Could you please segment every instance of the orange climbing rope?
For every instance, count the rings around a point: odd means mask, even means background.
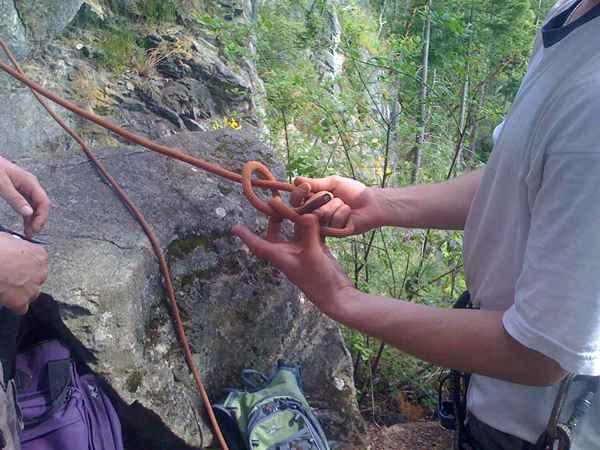
[[[254,171],[259,170],[267,179],[246,179],[246,185],[271,189],[274,197],[269,203],[274,202],[276,207],[264,207],[265,203],[257,201],[258,197],[254,195],[248,196],[249,190],[245,190],[248,200],[257,208],[272,218],[281,220],[281,216],[293,221],[302,213],[311,212],[310,204],[316,200],[322,205],[324,199],[331,200],[334,196],[330,193],[324,192],[316,193],[318,197],[312,196],[303,207],[295,209],[288,206],[277,200],[278,196],[277,191],[293,191],[296,187],[291,184],[277,181],[266,166],[257,161],[250,161],[241,175],[220,166],[192,156],[180,150],[161,145],[122,128],[115,124],[60,97],[31,80],[21,71],[12,68],[0,60],[0,69],[26,85],[34,92],[46,98],[72,112],[120,136],[128,141],[138,144],[150,150],[187,163],[205,171],[237,183],[244,183],[244,176],[251,177]],[[351,221],[343,228],[321,227],[321,234],[325,236],[344,237],[354,234],[354,227]],[[9,50],[4,43],[3,49]],[[73,132],[69,133],[73,137]]]
[[[125,191],[110,174],[100,160],[96,158],[83,140],[58,114],[53,111],[42,96],[72,112],[102,127],[111,131],[127,140],[164,155],[187,163],[216,175],[241,184],[250,203],[269,217],[269,226],[284,219],[296,221],[301,214],[309,213],[330,201],[333,197],[332,193],[325,192],[315,193],[299,208],[292,208],[284,204],[279,194],[280,190],[291,192],[295,189],[294,185],[277,181],[267,167],[256,161],[251,161],[246,164],[241,175],[219,166],[189,155],[182,151],[158,144],[124,129],[54,94],[28,78],[5,43],[0,38],[0,46],[15,68],[12,68],[0,60],[0,69],[29,87],[35,97],[50,115],[81,147],[84,153],[110,185],[116,194],[138,222],[147,236],[156,255],[165,284],[166,293],[169,300],[179,340],[182,346],[187,365],[190,369],[197,389],[206,409],[217,439],[223,450],[229,450],[215,416],[198,368],[194,362],[191,350],[178,307],[169,267],[159,241],[153,228],[146,220],[141,212],[129,199]],[[343,229],[321,227],[321,235],[342,237],[352,234],[354,230],[354,224],[350,223]],[[273,197],[267,202],[261,200],[254,191],[253,186],[271,189]],[[257,171],[266,179],[256,179],[251,176]]]

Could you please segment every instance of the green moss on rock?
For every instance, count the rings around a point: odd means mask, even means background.
[[[183,239],[179,239],[172,242],[168,247],[167,252],[169,257],[177,259],[180,259],[191,254],[199,249],[206,249],[209,245],[209,240],[204,236],[194,236],[189,238]]]
[[[136,393],[141,386],[143,381],[144,373],[141,371],[133,371],[128,377],[126,381],[127,390],[131,393]]]

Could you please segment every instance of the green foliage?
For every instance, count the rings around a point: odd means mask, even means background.
[[[268,100],[265,119],[271,143],[286,160],[289,175],[320,176],[335,174],[356,178],[369,185],[398,186],[409,184],[414,167],[412,160],[417,134],[424,130],[426,139],[422,146],[423,164],[419,178],[424,182],[438,182],[485,163],[491,150],[491,132],[505,115],[525,71],[534,31],[540,24],[552,0],[522,0],[434,0],[433,5],[425,127],[419,123],[423,72],[424,26],[428,16],[427,1],[371,0],[369,8],[360,0],[346,0],[336,11],[342,31],[338,41],[331,40],[332,1],[283,0],[263,3],[256,29],[257,67],[265,85]],[[462,235],[456,232],[386,229],[362,236],[327,242],[359,289],[368,292],[446,308],[466,286],[462,269]],[[402,390],[429,407],[433,405],[437,369],[386,347],[378,360],[380,342],[349,329],[344,332],[357,366],[357,384],[363,393]],[[319,62],[334,45],[344,60],[342,72],[326,77]]]
[[[177,18],[177,4],[172,0],[139,0],[135,6],[136,12],[142,17],[145,23],[152,25],[158,25],[175,22]]]
[[[122,0],[107,0],[107,4],[110,9],[114,12],[119,14],[123,14],[127,12],[126,11],[124,3]]]
[[[133,31],[110,28],[102,32],[100,39],[100,43],[101,55],[99,63],[107,69],[119,74],[132,65],[132,61],[143,57],[143,50],[137,45],[135,33]]]
[[[242,58],[248,58],[252,56],[248,49],[248,44],[252,30],[250,25],[226,20],[216,15],[197,11],[192,14],[195,19],[203,30],[209,32],[215,39],[222,56],[225,60],[231,64],[238,64]]]

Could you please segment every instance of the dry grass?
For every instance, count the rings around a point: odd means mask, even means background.
[[[185,48],[185,44],[181,41],[177,41],[176,43],[161,43],[158,47],[152,48],[146,51],[143,57],[135,59],[134,63],[136,72],[143,78],[148,78],[156,74],[156,67],[171,56],[183,52]]]

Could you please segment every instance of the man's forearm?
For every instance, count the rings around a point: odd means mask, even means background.
[[[382,226],[396,226],[408,228],[463,229],[473,198],[479,187],[483,169],[479,169],[444,183],[418,185],[401,188],[375,190],[381,212]]]
[[[336,320],[350,327],[374,336],[399,349],[431,363],[444,367],[527,385],[548,385],[558,383],[565,373],[555,361],[522,345],[505,332],[502,322],[502,311],[456,310],[430,307],[362,293],[352,288],[347,288],[342,291],[327,313]]]

